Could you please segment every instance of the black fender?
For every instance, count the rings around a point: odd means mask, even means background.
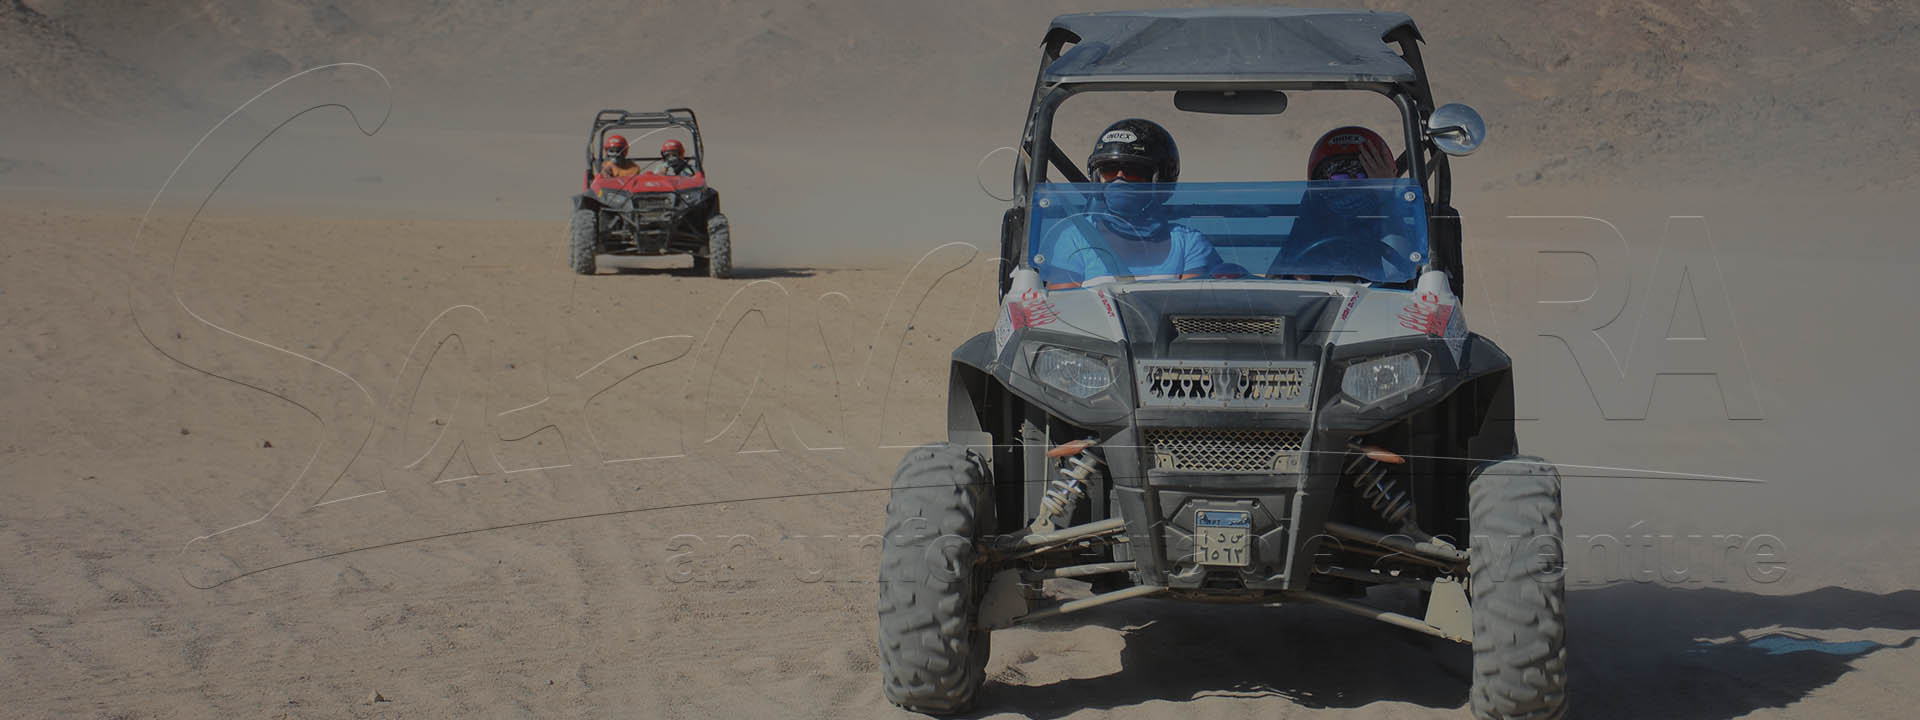
[[[688,210],[686,217],[696,225],[699,232],[704,233],[706,224],[713,216],[721,212],[717,193],[708,188],[703,188]]]
[[[1005,392],[989,368],[993,361],[993,333],[985,332],[972,337],[953,352],[948,395],[948,429],[950,443],[969,445],[992,444],[989,424],[982,417],[988,393]]]
[[[601,203],[593,195],[585,193],[582,193],[572,196],[572,210],[590,209],[596,211],[601,209]]]
[[[1002,418],[992,417],[1007,402],[1008,390],[993,373],[994,340],[992,331],[975,336],[955,350],[952,357],[948,396],[948,442],[975,450],[986,460],[994,485],[996,531],[1007,531],[1021,526],[1030,506],[1038,505],[1040,484],[1025,482],[1028,472],[1026,465],[1037,463],[1044,448],[1026,448],[1005,443],[1018,443],[1019,439],[1006,437]],[[997,439],[996,430],[1003,434]]]

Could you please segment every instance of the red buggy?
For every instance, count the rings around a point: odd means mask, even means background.
[[[570,265],[577,274],[593,274],[597,269],[599,256],[651,256],[692,254],[695,268],[719,279],[731,275],[730,229],[717,192],[708,186],[703,143],[694,111],[682,107],[659,112],[634,112],[612,109],[597,112],[590,130],[582,192],[574,197],[568,236]],[[604,148],[608,136],[620,130],[636,135],[635,146],[646,147],[655,134],[686,137],[688,175],[669,172],[661,155],[633,157],[642,169],[637,175],[617,176],[602,174],[603,165],[609,158]]]

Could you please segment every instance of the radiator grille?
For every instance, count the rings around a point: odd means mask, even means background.
[[[1222,384],[1224,368],[1150,366],[1146,368],[1146,382],[1149,395],[1156,398],[1177,399],[1213,399],[1216,394],[1216,386]]]
[[[1295,400],[1299,398],[1306,384],[1306,374],[1304,368],[1241,368],[1237,374],[1236,383],[1230,390],[1232,400]]]
[[[1182,428],[1148,428],[1145,435],[1153,456],[1153,467],[1161,469],[1223,472],[1271,472],[1300,473],[1304,433],[1300,431],[1249,429]]]
[[[1307,405],[1312,384],[1312,364],[1301,362],[1248,362],[1152,361],[1138,362],[1137,378],[1142,406],[1249,408],[1280,407],[1303,407]]]
[[[1191,316],[1173,318],[1172,322],[1176,333],[1183,335],[1258,336],[1278,337],[1284,333],[1284,319],[1279,317],[1212,317]]]
[[[675,201],[674,196],[670,193],[640,193],[633,196],[632,207],[648,220],[662,221],[672,218]]]

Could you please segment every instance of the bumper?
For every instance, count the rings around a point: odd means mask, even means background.
[[[1296,472],[1227,472],[1170,468],[1164,455],[1156,461],[1155,428],[1128,428],[1107,443],[1106,458],[1115,481],[1113,501],[1127,526],[1128,543],[1119,546],[1117,559],[1135,562],[1141,584],[1204,592],[1235,593],[1305,589],[1312,574],[1313,540],[1321,536],[1339,475],[1346,438],[1310,432],[1303,416],[1297,429],[1301,438]],[[1203,510],[1247,514],[1247,551],[1245,565],[1208,565],[1200,559],[1196,522]]]

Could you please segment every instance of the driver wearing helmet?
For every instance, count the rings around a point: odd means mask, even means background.
[[[683,176],[691,176],[697,172],[685,156],[685,150],[682,143],[674,139],[669,139],[664,142],[660,148],[661,160],[648,170],[662,175]]]
[[[603,144],[603,155],[605,159],[598,170],[601,176],[619,178],[636,176],[642,172],[641,166],[628,158],[628,141],[621,135],[616,134],[607,136]]]
[[[1288,241],[1270,274],[1304,279],[1316,275],[1374,278],[1411,273],[1411,242],[1388,225],[1388,213],[1379,205],[1386,194],[1373,185],[1352,181],[1391,180],[1398,175],[1397,164],[1386,141],[1376,132],[1361,126],[1344,126],[1328,131],[1315,142],[1308,158],[1309,188]]]
[[[1155,122],[1134,118],[1113,123],[1102,132],[1087,163],[1090,179],[1105,186],[1086,213],[1061,221],[1060,230],[1033,260],[1050,290],[1124,280],[1193,279],[1222,264],[1221,256],[1197,230],[1165,220],[1159,209],[1167,189],[1140,186],[1144,183],[1172,183],[1178,180],[1180,168],[1177,147],[1169,132]]]

